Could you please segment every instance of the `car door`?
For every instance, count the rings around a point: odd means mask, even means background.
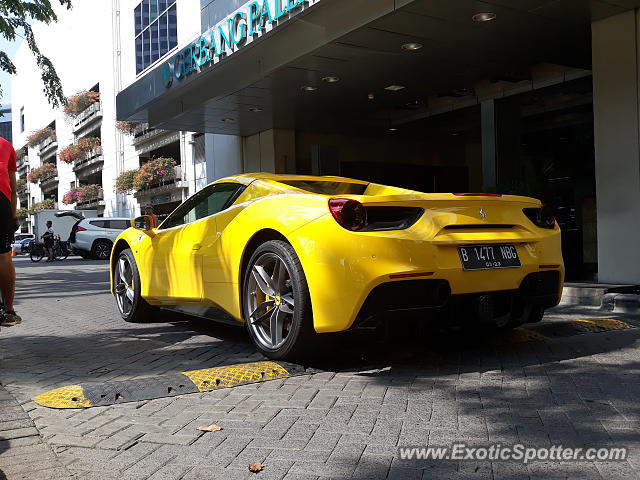
[[[243,186],[236,183],[226,182],[211,185],[192,196],[173,212],[155,231],[156,235],[151,238],[150,252],[152,257],[148,263],[151,267],[150,275],[152,288],[149,293],[158,300],[173,304],[196,303],[203,301],[203,265],[202,248],[215,234],[216,227],[214,215],[225,208]]]

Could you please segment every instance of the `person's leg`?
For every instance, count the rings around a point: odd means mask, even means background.
[[[15,270],[10,252],[0,254],[0,288],[3,298],[5,311],[10,312],[14,310],[13,305],[15,290]]]

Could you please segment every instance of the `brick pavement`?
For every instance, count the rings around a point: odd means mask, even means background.
[[[131,325],[121,321],[107,289],[107,264],[74,259],[52,265],[36,264],[18,258],[18,309],[25,319],[23,325],[0,331],[0,381],[22,407],[0,392],[0,468],[8,478],[190,479],[241,478],[273,479],[384,478],[639,478],[640,374],[639,329],[555,338],[548,341],[495,346],[478,335],[435,334],[418,341],[401,340],[381,346],[369,337],[349,338],[336,345],[330,358],[319,365],[323,373],[198,394],[82,410],[56,410],[40,407],[29,400],[36,394],[67,384],[136,378],[260,359],[242,330],[170,315],[158,323]],[[626,446],[633,450],[631,458],[623,462],[538,462],[527,465],[508,462],[409,461],[398,458],[397,446],[447,445],[453,441],[481,444],[492,442],[521,443],[537,447],[560,443],[566,446]],[[603,315],[599,312],[555,311],[547,322]],[[205,434],[195,427],[214,423],[224,430]],[[266,468],[258,474],[249,473],[247,464],[262,461]],[[7,430],[24,436],[6,440]]]

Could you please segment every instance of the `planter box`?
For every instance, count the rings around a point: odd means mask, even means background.
[[[96,125],[96,124],[102,120],[102,115],[101,102],[99,101],[92,104],[76,116],[74,121],[74,125],[72,130],[75,135],[79,137],[92,130]]]
[[[102,147],[98,147],[83,159],[74,161],[73,166],[73,170],[79,178],[83,178],[87,176],[101,171],[104,163],[104,159]]]

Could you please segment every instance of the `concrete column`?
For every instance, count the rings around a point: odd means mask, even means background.
[[[205,134],[205,150],[207,177],[207,182],[209,183],[224,177],[234,175],[239,173],[243,173],[243,150],[241,137],[232,135]]]
[[[483,190],[488,192],[495,191],[497,184],[497,174],[496,170],[497,150],[496,126],[495,111],[495,101],[492,99],[481,102],[481,129],[482,151],[482,162]]]
[[[598,238],[598,280],[604,283],[640,284],[640,252],[638,248],[640,233],[640,142],[638,60],[638,12],[632,11],[592,23],[594,98],[594,119]]]

